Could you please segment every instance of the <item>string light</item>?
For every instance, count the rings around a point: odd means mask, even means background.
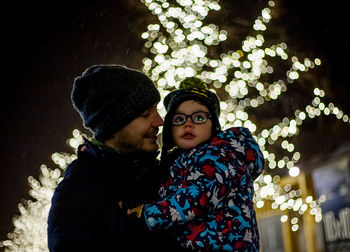
[[[228,33],[214,24],[204,25],[203,21],[210,11],[216,11],[220,10],[219,2],[214,0],[184,1],[176,1],[180,7],[176,7],[164,0],[142,0],[154,15],[158,17],[159,24],[148,25],[148,29],[141,37],[146,40],[145,46],[150,49],[150,56],[143,58],[143,71],[153,79],[158,85],[162,98],[168,94],[167,90],[178,86],[179,82],[187,77],[196,76],[213,85],[213,91],[219,94],[226,93],[223,97],[228,97],[220,102],[222,112],[220,122],[224,129],[233,126],[243,126],[248,128],[256,135],[256,139],[263,152],[268,169],[287,169],[290,177],[298,177],[302,172],[297,165],[302,156],[289,139],[299,134],[304,121],[323,115],[333,115],[345,123],[349,123],[349,116],[333,104],[324,102],[325,92],[317,87],[313,91],[314,98],[306,107],[295,110],[293,119],[286,117],[270,128],[262,129],[251,120],[246,110],[250,108],[258,108],[266,103],[279,99],[280,95],[288,91],[288,87],[302,76],[307,71],[321,65],[321,60],[317,58],[312,60],[307,58],[301,60],[296,56],[288,56],[288,47],[285,42],[265,47],[264,33],[272,17],[271,12],[275,5],[275,1],[269,1],[268,6],[261,11],[261,15],[254,21],[253,28],[258,34],[254,36],[247,36],[240,49],[221,54],[219,59],[209,58],[208,53],[208,47],[217,45],[227,39]],[[279,184],[279,176],[262,175],[254,182],[256,208],[263,208],[269,201],[273,210],[278,208],[282,211],[291,210],[299,214],[290,220],[292,232],[299,229],[298,218],[307,212],[315,216],[315,221],[319,223],[322,219],[321,209],[317,201],[305,201],[310,196],[302,196],[302,192],[293,190],[291,185],[282,188]],[[286,64],[290,61],[290,67],[285,73],[285,77],[270,83],[261,81],[262,76],[271,75],[275,70],[269,63],[269,58],[278,58]],[[277,159],[275,154],[267,150],[267,146],[274,145],[280,142],[280,149],[286,153],[281,159]],[[165,110],[160,104],[161,115],[165,116]],[[162,50],[160,45],[168,45],[167,50]],[[233,78],[229,80],[229,73],[233,73]],[[280,221],[285,222],[288,218],[284,217]]]
[[[324,102],[325,91],[319,88],[313,90],[313,100],[303,108],[296,109],[292,118],[285,117],[270,128],[260,128],[251,119],[247,109],[254,109],[276,100],[287,91],[289,86],[297,80],[306,72],[321,64],[321,60],[317,58],[312,60],[308,58],[301,60],[294,56],[289,56],[287,44],[283,42],[269,46],[265,45],[264,33],[272,17],[271,12],[276,3],[271,0],[251,26],[258,35],[245,37],[241,48],[221,54],[220,58],[213,59],[208,56],[208,47],[217,45],[228,38],[228,32],[213,24],[204,25],[203,21],[210,11],[220,11],[221,7],[217,0],[177,0],[177,6],[164,0],[141,0],[158,19],[159,23],[148,25],[147,31],[141,34],[141,38],[145,40],[145,46],[151,54],[142,60],[142,70],[156,83],[163,98],[186,77],[196,76],[213,85],[211,90],[226,97],[220,104],[222,112],[220,122],[223,128],[242,126],[249,128],[253,133],[264,155],[268,170],[286,169],[291,177],[298,177],[302,173],[297,164],[302,155],[288,139],[299,134],[304,121],[323,115],[328,116],[333,115],[344,123],[350,123],[349,116],[333,103]],[[41,174],[39,181],[29,176],[30,194],[34,201],[28,200],[18,205],[21,215],[14,217],[13,221],[15,230],[7,235],[9,239],[0,242],[0,247],[5,247],[7,251],[47,251],[46,236],[48,214],[54,189],[61,180],[63,172],[69,163],[76,158],[76,154],[54,153],[51,158],[59,168],[51,169],[44,165],[41,166]],[[272,175],[267,171],[254,182],[255,196],[255,204],[258,209],[270,205],[272,209],[283,211],[280,221],[284,223],[289,221],[292,231],[298,231],[300,224],[300,217],[307,213],[313,215],[316,222],[322,221],[322,212],[319,204],[324,198],[316,199],[289,184],[281,185],[279,175]],[[264,76],[273,74],[275,70],[269,63],[269,58],[278,58],[287,65],[290,58],[291,64],[284,77],[270,83],[262,80]],[[73,130],[73,137],[68,140],[68,145],[75,149],[84,141],[79,130]],[[280,148],[287,154],[278,160],[276,154],[267,150],[267,146],[276,144],[281,141]],[[160,102],[158,106],[161,116],[165,117],[165,109]],[[229,73],[233,73],[233,78],[229,77]]]
[[[63,174],[68,164],[77,158],[76,154],[60,153],[53,153],[51,156],[52,161],[59,167],[54,169],[49,168],[45,165],[41,165],[40,169],[41,174],[38,180],[30,176],[28,180],[31,189],[29,193],[33,200],[26,200],[18,205],[20,215],[13,217],[14,230],[8,234],[8,240],[0,241],[0,247],[5,247],[5,251],[48,251],[47,244],[47,220],[49,211],[51,204],[51,200],[54,191],[58,184],[63,178]],[[74,149],[74,153],[76,153],[76,148],[83,143],[83,138],[81,133],[76,128],[73,132],[73,137],[67,140],[68,144]]]

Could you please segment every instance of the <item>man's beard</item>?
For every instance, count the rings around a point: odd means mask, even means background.
[[[144,139],[151,136],[156,136],[158,132],[158,131],[157,127],[148,132],[144,135],[133,135],[127,132],[128,131],[121,130],[116,137],[117,141],[117,145],[118,147],[121,151],[130,152],[142,152],[157,151],[155,150],[150,150],[144,149]]]

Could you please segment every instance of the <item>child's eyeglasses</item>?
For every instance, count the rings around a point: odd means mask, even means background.
[[[190,115],[187,115],[183,113],[177,113],[173,116],[172,120],[172,124],[175,126],[180,126],[184,124],[187,120],[189,118],[191,118],[192,122],[196,124],[202,124],[206,123],[208,119],[211,119],[211,116],[209,112],[199,111],[197,112],[195,112]]]

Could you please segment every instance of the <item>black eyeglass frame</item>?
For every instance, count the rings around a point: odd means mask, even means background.
[[[189,115],[182,113],[175,113],[172,118],[171,122],[173,126],[180,126],[186,123],[189,117],[190,118],[193,123],[198,125],[206,123],[208,120],[209,118],[211,121],[211,114],[209,112],[203,111],[196,111]],[[180,124],[178,124],[174,123],[174,117],[177,115],[181,115],[185,116],[185,120]],[[204,119],[206,120],[201,121],[197,121],[194,117],[197,113],[205,114]]]

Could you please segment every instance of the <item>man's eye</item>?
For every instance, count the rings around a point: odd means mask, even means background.
[[[140,115],[142,116],[140,117],[147,117],[151,114],[150,113],[148,110],[146,111]]]

